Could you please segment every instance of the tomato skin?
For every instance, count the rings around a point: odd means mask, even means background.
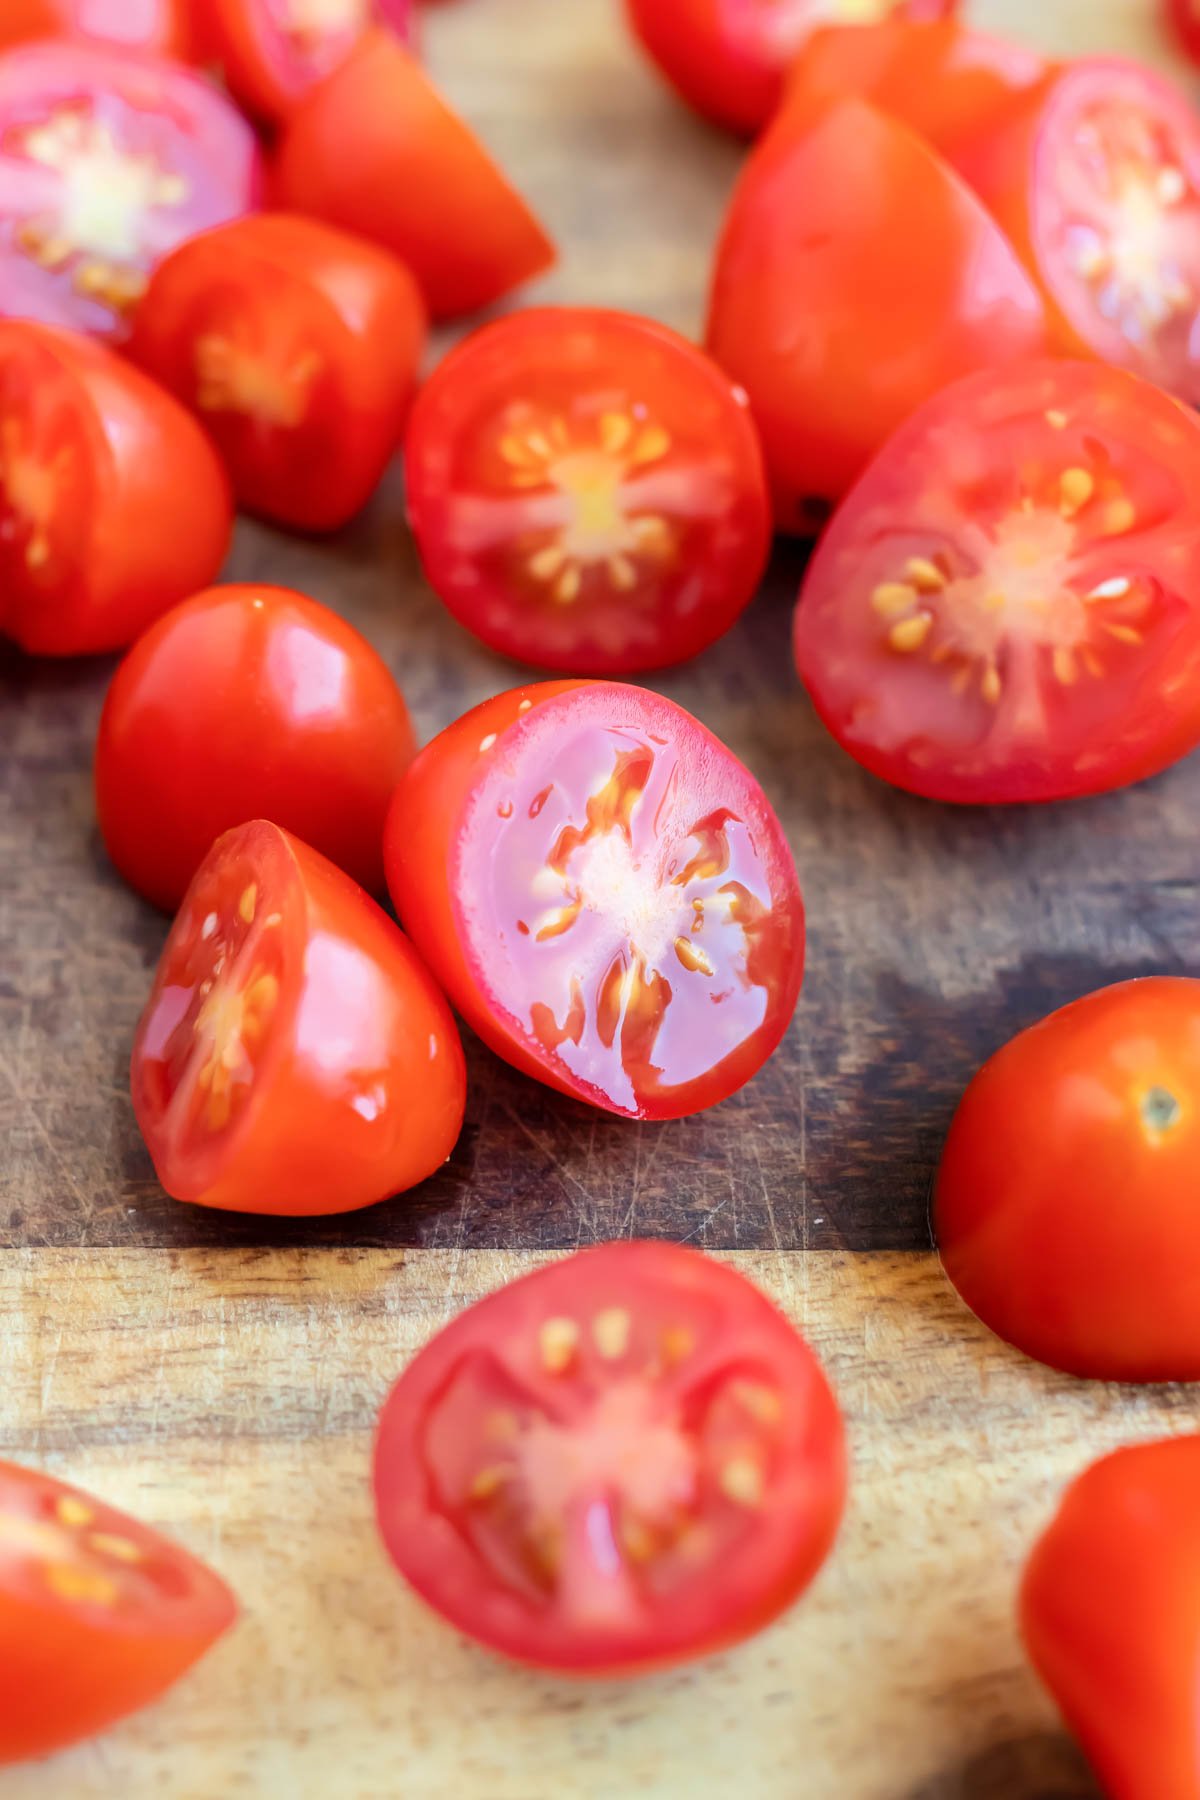
[[[652,321],[600,308],[532,308],[480,328],[445,359],[421,391],[410,422],[405,458],[409,514],[427,577],[454,616],[492,648],[535,666],[570,674],[619,675],[667,666],[700,653],[726,631],[754,596],[770,550],[770,512],[761,452],[744,394],[687,340]],[[596,464],[611,478],[615,527],[609,524],[607,551],[591,546],[580,557],[567,556],[550,581],[534,582],[528,573],[537,556],[562,552],[597,501]],[[548,443],[552,429],[562,429],[563,443],[534,474],[506,463],[499,449]],[[476,548],[472,536],[484,508],[510,517],[500,551]],[[571,507],[570,522],[550,534],[535,525],[539,506]],[[665,541],[644,554],[632,527],[636,520],[662,527]],[[604,423],[629,432],[629,443],[609,454],[600,436]],[[584,586],[571,606],[556,598],[556,584],[569,577]],[[656,433],[665,449],[638,462],[638,448]],[[582,460],[590,471],[582,498],[571,485]]]
[[[798,879],[781,829],[761,791],[721,743],[681,709],[622,683],[563,681],[518,688],[473,708],[423,749],[396,790],[386,825],[384,855],[389,888],[402,922],[456,1008],[488,1046],[515,1067],[562,1092],[625,1116],[665,1118],[687,1115],[723,1100],[751,1079],[775,1049],[791,1021],[799,997],[804,963],[804,910]],[[512,992],[489,991],[469,942],[472,923],[491,902],[467,891],[467,857],[476,844],[467,820],[494,766],[517,766],[529,715],[549,706],[557,711],[536,721],[538,728],[561,731],[564,745],[586,709],[590,726],[597,712],[635,715],[645,708],[662,708],[659,726],[677,731],[691,769],[710,800],[723,786],[713,771],[721,769],[731,793],[736,786],[763,858],[757,873],[770,881],[776,962],[760,1021],[700,1071],[674,1081],[666,1069],[660,1082],[620,1099],[596,1079],[572,1069],[534,1033],[521,1011],[532,998],[515,975]],[[577,708],[555,708],[556,701],[574,691]],[[714,1047],[722,1034],[715,1024],[710,1029]]]
[[[109,856],[132,887],[163,910],[174,910],[217,837],[248,818],[269,817],[301,837],[373,893],[385,891],[381,841],[390,798],[416,749],[404,699],[385,664],[363,637],[331,610],[302,594],[282,588],[230,585],[205,590],[171,610],[137,641],[113,677],[102,715],[94,764],[98,815]]]
[[[0,19],[0,46],[28,40],[60,35],[97,41],[187,60],[196,50],[187,0],[6,0]]]
[[[270,519],[304,530],[336,531],[365,506],[400,441],[415,386],[425,338],[425,310],[408,268],[384,251],[313,219],[266,213],[252,215],[191,239],[159,264],[137,314],[129,354],[199,415],[226,460],[241,505]],[[279,388],[241,394],[236,383],[260,372],[279,377]],[[310,380],[288,372],[311,365],[316,369]],[[211,367],[218,351],[233,361]]]
[[[338,38],[306,54],[298,45],[290,45],[279,24],[273,21],[270,0],[206,0],[210,10],[207,26],[211,53],[221,67],[232,93],[243,108],[271,125],[291,118],[309,91],[344,60],[363,28],[351,26],[341,31],[325,30],[325,39]],[[407,39],[412,33],[410,0],[376,0],[372,10],[380,22]]]
[[[1200,1234],[1194,1214],[1195,1170],[1200,1141],[1200,980],[1153,976],[1101,989],[1063,1008],[1017,1036],[986,1063],[967,1089],[952,1125],[937,1176],[933,1212],[935,1233],[947,1273],[967,1304],[996,1332],[1032,1357],[1076,1375],[1120,1381],[1179,1381],[1200,1379],[1200,1328],[1195,1301],[1200,1285]],[[1178,1108],[1168,1127],[1159,1127],[1155,1107]]]
[[[857,96],[907,125],[939,153],[952,158],[957,145],[996,129],[1027,92],[1046,78],[1047,61],[1025,46],[969,30],[952,18],[920,23],[895,18],[877,25],[828,26],[814,32],[788,71],[785,106],[806,109],[836,96]]]
[[[1044,309],[1032,282],[987,214],[947,167],[906,127],[854,98],[787,111],[750,157],[733,197],[717,253],[707,331],[709,352],[747,392],[760,430],[775,497],[777,527],[784,532],[810,532],[821,516],[819,502],[843,495],[887,437],[922,401],[967,371],[1039,353],[1045,342]],[[902,284],[889,277],[903,266]]]
[[[554,260],[554,247],[524,202],[467,127],[446,105],[412,56],[386,32],[368,31],[345,62],[303,101],[283,136],[276,165],[276,195],[284,209],[312,214],[385,246],[410,266],[434,318],[445,319],[481,308],[547,268]]]
[[[1195,1800],[1200,1790],[1200,1757],[1196,1728],[1196,1696],[1200,1675],[1200,1561],[1195,1524],[1200,1507],[1200,1437],[1182,1436],[1123,1447],[1094,1463],[1068,1487],[1057,1513],[1029,1557],[1020,1589],[1020,1624],[1027,1651],[1112,1800]]]
[[[674,1244],[624,1241],[576,1253],[515,1281],[470,1307],[439,1332],[400,1376],[383,1408],[376,1437],[374,1482],[379,1529],[389,1553],[407,1582],[455,1627],[506,1657],[579,1678],[640,1674],[724,1650],[767,1625],[804,1592],[832,1547],[846,1498],[846,1462],[841,1412],[814,1353],[774,1305],[733,1268]],[[442,1506],[423,1452],[438,1403],[470,1357],[499,1359],[549,1416],[570,1422],[572,1400],[554,1395],[524,1361],[522,1340],[547,1319],[581,1318],[615,1300],[637,1320],[671,1306],[706,1314],[712,1330],[696,1355],[703,1366],[695,1384],[718,1383],[723,1360],[770,1368],[785,1409],[778,1452],[779,1490],[767,1492],[746,1538],[721,1559],[719,1576],[711,1567],[664,1599],[647,1598],[636,1616],[618,1621],[595,1614],[572,1620],[561,1589],[556,1602],[532,1604],[520,1590],[502,1583]],[[630,1386],[650,1388],[656,1378],[651,1371],[631,1371]]]
[[[772,45],[769,35],[774,0],[626,0],[631,27],[668,82],[692,108],[715,123],[749,137],[768,122],[782,98],[789,62],[802,50],[822,20],[822,9],[814,5],[812,23],[798,22]],[[958,0],[891,0],[898,20],[934,20],[952,13]]]
[[[1164,0],[1165,11],[1183,47],[1194,60],[1200,61],[1200,9],[1194,0]]]
[[[89,507],[68,524],[73,546],[63,585],[49,605],[34,576],[15,563],[0,599],[0,631],[36,655],[80,655],[121,648],[185,594],[213,580],[225,557],[232,532],[233,510],[228,480],[207,437],[186,411],[150,379],[103,346],[80,336],[27,322],[0,320],[0,394],[7,380],[24,382],[26,371],[79,422],[76,460],[93,494]],[[5,466],[0,458],[0,511],[6,503]],[[36,445],[28,458],[38,464]]]
[[[458,1137],[465,1107],[465,1068],[460,1041],[448,1006],[409,942],[364,890],[317,852],[273,824],[256,820],[219,838],[185,898],[136,1036],[130,1069],[134,1111],[163,1186],[175,1199],[219,1209],[285,1216],[333,1215],[370,1205],[414,1186],[446,1162]],[[280,999],[259,1079],[231,1140],[206,1137],[203,1123],[186,1132],[173,1114],[162,1036],[180,1017],[171,989],[171,972],[200,931],[195,914],[225,864],[247,869],[260,909],[272,903],[281,914]]]
[[[232,1593],[215,1573],[170,1541],[86,1493],[31,1469],[0,1461],[0,1765],[40,1757],[95,1734],[161,1697],[235,1621],[237,1607]],[[65,1502],[90,1513],[96,1529],[131,1542],[171,1577],[174,1591],[157,1618],[148,1610],[117,1610],[37,1592],[32,1577],[17,1581],[5,1563],[9,1549],[4,1530],[11,1518],[52,1519],[55,1506]]]

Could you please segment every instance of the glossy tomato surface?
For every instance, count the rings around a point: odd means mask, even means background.
[[[958,0],[627,0],[627,8],[634,31],[668,80],[689,105],[718,124],[751,135],[768,121],[780,101],[788,66],[818,29],[841,22],[860,27],[889,19],[932,20],[954,13]]]
[[[248,819],[264,816],[292,831],[372,891],[383,892],[382,838],[390,798],[416,748],[405,702],[385,663],[363,637],[331,610],[295,590],[232,584],[205,591],[168,612],[135,645],[116,672],[102,712],[95,766],[98,814],[109,855],[130,884],[160,908],[174,910],[217,836]]]
[[[624,1242],[584,1251],[518,1280],[466,1310],[441,1331],[401,1376],[383,1410],[376,1444],[375,1487],[380,1529],[393,1561],[422,1596],[461,1630],[515,1659],[579,1675],[632,1673],[712,1653],[766,1625],[807,1587],[833,1544],[845,1497],[846,1469],[840,1412],[816,1358],[788,1320],[737,1271],[677,1245]]]
[[[963,373],[1037,353],[1045,346],[1045,311],[1031,279],[982,205],[911,129],[853,97],[804,110],[789,108],[751,157],[736,188],[717,252],[707,342],[717,361],[746,389],[764,444],[780,530],[811,531],[894,429],[923,401]]]
[[[228,480],[209,441],[187,412],[152,381],[102,345],[80,336],[21,321],[0,321],[0,632],[36,654],[74,655],[123,647],[169,606],[215,577],[228,549],[234,516]]]
[[[191,239],[159,265],[137,314],[129,353],[197,413],[222,453],[242,505],[280,523],[307,530],[336,530],[368,501],[403,434],[425,338],[425,313],[419,290],[407,268],[387,252],[315,219],[267,213],[248,216]]]
[[[919,24],[896,17],[877,25],[829,26],[813,33],[788,71],[785,105],[792,110],[836,97],[857,96],[906,124],[941,154],[951,154],[964,142],[998,128],[1024,96],[1046,78],[1047,62],[1028,47],[967,29],[954,18]]]
[[[1094,1464],[1069,1487],[1054,1520],[1036,1545],[1025,1572],[1020,1595],[1021,1628],[1031,1658],[1112,1800],[1195,1800],[1200,1790],[1200,1737],[1197,1732],[1197,1694],[1200,1689],[1200,1542],[1195,1525],[1200,1512],[1200,1438],[1188,1436],[1125,1447]]]
[[[760,447],[744,396],[704,355],[667,328],[626,314],[579,308],[527,310],[479,330],[444,361],[422,391],[410,423],[405,462],[410,517],[429,580],[456,617],[496,650],[538,666],[582,674],[626,673],[675,663],[702,650],[724,632],[751,599],[765,565],[770,543],[770,510]]]
[[[890,442],[834,518],[809,567],[796,617],[795,642],[799,671],[825,724],[859,762],[894,784],[944,801],[1042,801],[1091,793],[1145,778],[1200,742],[1200,422],[1167,396],[1128,373],[1084,363],[1040,361],[969,378],[928,403]]]
[[[1200,61],[1200,0],[1164,0],[1165,10],[1176,30],[1183,46],[1195,60]]]
[[[0,1461],[0,1764],[40,1757],[96,1733],[160,1697],[233,1624],[237,1603],[218,1575],[164,1537],[95,1498],[36,1471]]]
[[[252,131],[228,101],[206,78],[164,59],[91,44],[49,40],[0,55],[0,311],[122,340],[154,264],[184,238],[257,205],[261,162]]]
[[[457,1030],[444,1000],[407,940],[360,887],[325,858],[273,824],[254,820],[218,838],[187,892],[167,942],[134,1045],[130,1083],[135,1113],[164,1189],[177,1199],[226,1210],[285,1215],[336,1214],[374,1203],[419,1183],[447,1160],[460,1130],[465,1102],[464,1064]]]
[[[527,206],[473,134],[438,94],[412,55],[392,35],[377,29],[367,32],[336,72],[305,98],[282,139],[276,170],[277,199],[286,209],[315,215],[386,247],[410,266],[435,317],[452,317],[486,305],[547,268],[554,261],[554,247]]]
[[[1038,280],[1048,304],[1056,349],[1071,355],[1089,354],[1129,368],[1195,405],[1200,403],[1200,116],[1187,94],[1145,66],[1114,58],[1084,59],[1061,67],[1030,95],[1001,131],[986,134],[955,159],[991,209]]]
[[[501,695],[468,713],[423,750],[397,790],[386,829],[385,858],[392,898],[407,929],[456,1007],[491,1048],[528,1074],[607,1110],[636,1117],[666,1118],[694,1112],[724,1099],[754,1075],[781,1039],[796,1006],[803,970],[804,918],[799,884],[784,832],[757,782],[724,745],[675,704],[632,685],[547,683]]]
[[[947,1140],[935,1188],[934,1224],[944,1266],[966,1302],[993,1330],[1029,1355],[1075,1374],[1111,1380],[1164,1381],[1200,1379],[1200,1222],[1196,1215],[1196,1172],[1200,1157],[1200,980],[1164,976],[1133,981],[1095,991],[1021,1033],[987,1062],[965,1092]]]
[[[196,47],[190,16],[192,4],[202,4],[204,0],[5,0],[0,10],[0,45],[61,35],[98,41],[129,49],[142,50],[178,58],[187,58]]]
[[[375,22],[407,38],[412,30],[412,0],[208,0],[208,44],[233,94],[246,109],[265,120],[277,123],[290,117],[308,92],[343,63],[368,28]]]

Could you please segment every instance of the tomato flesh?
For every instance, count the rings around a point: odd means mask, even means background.
[[[699,652],[723,632],[752,597],[769,552],[770,518],[761,455],[743,395],[682,338],[650,321],[589,309],[531,310],[484,328],[442,363],[417,400],[407,442],[406,471],[410,515],[429,579],[455,615],[497,650],[546,668],[593,674],[624,673],[662,666]]]
[[[207,0],[209,45],[238,101],[267,121],[278,122],[290,117],[309,90],[340,66],[369,27],[378,22],[405,38],[411,34],[411,0]]]
[[[820,715],[839,741],[867,768],[902,787],[940,799],[987,802],[1048,800],[1099,791],[1153,774],[1200,741],[1200,422],[1133,375],[1088,364],[1039,362],[971,377],[935,398],[894,437],[838,513],[810,566],[795,619],[798,668]]]
[[[0,339],[0,632],[17,635],[22,616],[31,609],[51,615],[77,605],[95,498],[95,470],[102,444],[77,383],[48,347],[30,338],[17,354],[6,354]]]
[[[114,338],[123,337],[152,267],[180,239],[249,209],[258,201],[260,160],[252,132],[224,97],[203,78],[164,60],[94,45],[52,41],[11,50],[0,59],[0,270],[3,311]]]
[[[360,888],[317,853],[274,826],[258,820],[220,838],[195,876],[167,942],[133,1048],[132,1087],[135,1112],[165,1188],[178,1199],[225,1209],[296,1215],[350,1211],[412,1186],[447,1160],[461,1125],[466,1090],[461,1047],[447,1006],[404,938]]]
[[[195,49],[186,0],[6,0],[0,19],[0,45],[59,35],[96,40],[124,48],[150,51],[185,59]]]
[[[1200,0],[1164,0],[1165,9],[1184,48],[1194,60],[1200,61]]]
[[[27,1468],[0,1462],[0,1764],[41,1756],[94,1733],[156,1699],[178,1679],[234,1621],[237,1605],[218,1576],[163,1537],[93,1497]]]
[[[427,1601],[480,1641],[519,1659],[580,1674],[631,1672],[709,1653],[763,1626],[807,1586],[832,1544],[845,1496],[844,1448],[838,1408],[812,1352],[781,1314],[737,1272],[675,1245],[621,1242],[576,1255],[512,1284],[471,1308],[436,1337],[399,1380],[383,1410],[376,1447],[375,1482],[380,1529],[396,1565]]]
[[[721,744],[678,707],[641,689],[604,682],[516,691],[469,714],[420,755],[396,792],[384,847],[389,883],[401,918],[460,1010],[497,1051],[539,1078],[612,1111],[638,1117],[676,1117],[722,1100],[752,1076],[776,1047],[794,1012],[803,970],[803,905],[792,859],[778,821],[754,779]]]
[[[1000,131],[967,148],[956,160],[996,215],[1044,288],[1060,348],[1070,354],[1089,354],[1131,369],[1191,403],[1200,403],[1200,122],[1189,99],[1168,81],[1144,67],[1114,59],[1083,59],[1054,72]]]
[[[957,0],[626,0],[633,28],[658,66],[686,102],[717,123],[749,135],[765,124],[780,102],[789,65],[815,32],[826,26],[870,27],[886,20],[936,20],[956,11]]]
[[[1195,1524],[1200,1508],[1200,1437],[1184,1436],[1124,1447],[1096,1462],[1069,1486],[1056,1515],[1032,1551],[1021,1584],[1019,1621],[1028,1652],[1107,1793],[1117,1800],[1194,1800],[1200,1785],[1200,1760],[1196,1724],[1196,1696],[1200,1686],[1200,1559]]]

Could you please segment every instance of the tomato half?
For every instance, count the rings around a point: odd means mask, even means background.
[[[425,337],[425,315],[420,293],[406,267],[385,251],[314,219],[258,213],[190,239],[158,266],[136,317],[129,353],[198,413],[226,460],[240,503],[264,516],[301,529],[332,530],[346,523],[369,499],[401,438],[415,386]]]
[[[1056,70],[1040,88],[1032,92],[998,132],[987,133],[956,155],[956,163],[984,199],[1037,279],[1047,300],[1056,349],[1072,355],[1093,355],[1133,370],[1195,404],[1200,403],[1200,115],[1182,90],[1144,66],[1115,59],[1081,59]]]
[[[234,515],[228,481],[212,446],[189,414],[169,395],[107,348],[80,336],[25,322],[0,320],[0,632],[39,654],[72,655],[124,647],[160,613],[216,576],[228,548]]]
[[[1018,1035],[986,1063],[965,1092],[945,1147],[935,1189],[934,1224],[945,1269],[969,1306],[998,1334],[1031,1356],[1074,1374],[1112,1380],[1167,1381],[1200,1380],[1200,1221],[1196,1215],[1196,1172],[1200,1157],[1200,979],[1162,977],[1132,981],[1093,992]]]
[[[466,714],[422,751],[397,790],[387,825],[385,860],[393,901],[418,947],[459,1011],[498,1054],[540,1080],[612,1112],[638,1117],[677,1117],[717,1103],[748,1081],[777,1046],[794,1013],[803,971],[804,908],[787,840],[761,788],[728,749],[678,706],[638,687],[595,682],[544,684],[503,694]]]
[[[288,119],[308,92],[341,64],[374,21],[407,38],[411,31],[411,0],[207,0],[209,45],[234,96],[246,109],[272,124]]]
[[[889,19],[928,20],[944,17],[956,10],[958,0],[627,0],[627,9],[634,31],[669,82],[690,106],[717,123],[749,136],[765,124],[780,103],[788,66],[816,30],[840,22],[861,26]]]
[[[1112,1800],[1195,1800],[1200,1791],[1200,1736],[1196,1730],[1200,1670],[1200,1438],[1189,1436],[1125,1447],[1095,1463],[1068,1488],[1056,1516],[1035,1547],[1024,1574],[1020,1598],[1021,1629],[1030,1655]]]
[[[1164,0],[1165,11],[1175,29],[1184,48],[1195,60],[1200,61],[1200,0]]]
[[[0,1764],[39,1757],[92,1735],[155,1700],[174,1684],[235,1621],[235,1598],[216,1574],[166,1538],[91,1496],[36,1471],[0,1461]]]
[[[855,98],[818,106],[810,115],[789,107],[751,157],[736,188],[716,258],[707,342],[717,361],[746,388],[762,437],[782,531],[810,531],[823,515],[822,503],[843,494],[886,438],[925,399],[968,371],[1038,353],[1045,345],[1045,313],[1036,289],[995,223],[945,164],[905,126]]]
[[[814,32],[789,70],[785,98],[789,110],[836,97],[857,96],[905,123],[942,154],[949,155],[965,141],[997,128],[1020,99],[1046,78],[1046,60],[1025,46],[967,29],[951,18],[921,24],[897,18],[877,25],[833,26]]]
[[[180,59],[188,57],[195,49],[190,17],[192,0],[4,0],[0,12],[0,47],[21,41],[61,35],[104,42],[128,49],[144,50]]]
[[[846,1476],[841,1413],[815,1356],[786,1318],[735,1269],[678,1246],[624,1241],[579,1253],[517,1281],[468,1309],[438,1334],[401,1376],[382,1412],[375,1453],[375,1487],[380,1533],[401,1574],[451,1623],[486,1645],[528,1663],[587,1676],[637,1672],[716,1652],[766,1625],[807,1587],[832,1546],[844,1503]]]
[[[545,668],[590,674],[627,673],[681,661],[708,646],[730,626],[756,590],[770,548],[770,512],[761,452],[744,396],[716,366],[675,333],[648,320],[590,308],[528,310],[483,328],[444,360],[420,395],[409,430],[405,462],[410,516],[427,575],[456,618],[500,652]]]
[[[179,241],[257,204],[261,166],[253,132],[231,105],[205,78],[165,60],[90,44],[50,41],[12,50],[0,58],[0,310],[119,339],[127,334],[130,316],[156,262]]]
[[[408,941],[359,886],[319,854],[273,824],[257,820],[224,834],[213,846],[187,892],[162,956],[132,1052],[131,1085],[135,1113],[162,1185],[176,1199],[227,1210],[283,1215],[334,1214],[356,1209],[408,1189],[435,1171],[451,1155],[466,1105],[462,1048],[448,1007]]]
[[[405,702],[386,665],[364,638],[331,610],[298,592],[274,587],[224,586],[205,591],[167,613],[135,645],[116,672],[102,714],[95,765],[98,817],[110,856],[129,883],[160,908],[175,909],[217,836],[250,818],[267,817],[299,836],[374,892],[383,892],[382,833],[392,793],[416,748]]]
[[[554,260],[554,247],[527,206],[472,133],[437,93],[413,57],[388,32],[369,30],[339,68],[304,99],[283,137],[277,165],[277,195],[287,209],[316,215],[385,246],[410,266],[435,317],[450,317],[480,308],[546,269]]]
[[[968,378],[931,401],[896,434],[840,509],[810,564],[795,619],[798,670],[825,725],[859,762],[888,781],[936,799],[979,802],[1042,801],[1096,792],[1144,778],[1173,762],[1200,742],[1200,422],[1164,394],[1130,374],[1092,364],[1042,361]]]

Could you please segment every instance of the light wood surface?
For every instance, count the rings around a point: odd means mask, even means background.
[[[1137,793],[1032,819],[946,813],[885,793],[838,754],[803,711],[781,651],[798,562],[786,552],[751,622],[691,670],[658,682],[730,739],[776,795],[804,873],[814,928],[812,970],[798,1029],[760,1082],[709,1118],[661,1128],[612,1126],[471,1053],[473,1096],[462,1152],[428,1195],[305,1233],[197,1214],[164,1201],[137,1140],[123,1087],[129,1035],[164,929],[107,871],[91,830],[87,759],[106,668],[43,670],[0,659],[0,1454],[44,1466],[171,1530],[230,1579],[245,1604],[242,1625],[163,1705],[74,1753],[0,1776],[0,1800],[726,1800],[1083,1800],[1091,1784],[1022,1659],[1011,1618],[1016,1571],[1063,1482],[1115,1443],[1197,1425],[1193,1393],[1076,1384],[1034,1367],[992,1339],[960,1306],[928,1250],[923,1204],[942,1126],[963,1080],[986,1050],[1050,1004],[1119,974],[1200,964],[1193,839],[1200,770],[1184,769]],[[637,1229],[724,1249],[781,1301],[823,1355],[847,1409],[855,1461],[852,1507],[839,1548],[809,1598],[769,1633],[727,1657],[638,1684],[573,1687],[510,1668],[457,1639],[395,1579],[373,1535],[368,1486],[371,1431],[380,1400],[407,1357],[455,1310],[553,1249]],[[564,248],[563,267],[529,294],[649,310],[689,332],[699,327],[710,242],[738,163],[736,147],[685,114],[639,61],[622,30],[618,0],[465,0],[429,11],[431,66],[542,211]],[[243,525],[230,573],[293,583],[340,604],[386,650],[426,736],[462,705],[510,683],[510,672],[455,629],[418,583],[393,479],[366,520],[334,545],[312,546]],[[1059,51],[1107,48],[1172,63],[1150,0],[976,0],[973,19]]]

